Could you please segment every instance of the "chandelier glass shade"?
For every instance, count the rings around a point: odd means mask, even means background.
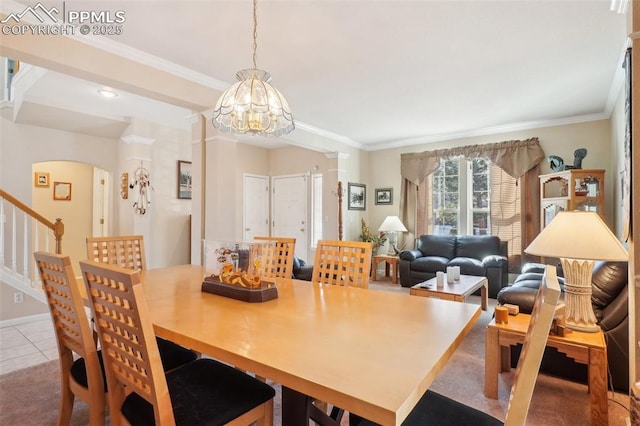
[[[224,131],[239,135],[246,134],[253,134],[267,136],[279,136],[291,132],[295,127],[293,119],[288,103],[282,94],[269,83],[271,77],[268,72],[253,68],[239,71],[236,76],[239,81],[234,84],[222,94],[215,107],[213,117],[213,125]]]
[[[236,76],[239,81],[226,90],[218,100],[214,110],[212,122],[215,128],[238,135],[249,134],[267,136],[280,136],[291,132],[295,127],[293,119],[288,103],[282,94],[270,84],[271,77],[268,72],[258,69],[256,65],[257,59],[257,0],[253,0],[253,68],[239,71]]]

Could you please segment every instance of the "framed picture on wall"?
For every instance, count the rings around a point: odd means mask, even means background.
[[[72,184],[68,182],[54,182],[53,187],[53,199],[58,200],[71,201],[71,196]]]
[[[393,205],[393,188],[375,188],[375,205]]]
[[[50,185],[50,177],[49,173],[45,172],[35,172],[34,175],[34,186],[37,187],[47,187],[47,189]]]
[[[354,183],[348,183],[348,190],[347,194],[348,198],[348,210],[366,210],[366,185],[362,184]]]
[[[192,199],[192,171],[191,169],[192,163],[187,161],[182,161],[178,160],[178,187],[177,189],[178,199]]]

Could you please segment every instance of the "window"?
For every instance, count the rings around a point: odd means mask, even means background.
[[[491,235],[490,220],[490,192],[489,188],[490,176],[490,161],[483,159],[474,159],[468,162],[470,172],[468,176],[467,188],[469,188],[469,193],[470,199],[467,203],[472,220],[468,222],[467,233],[475,235]]]
[[[466,160],[458,157],[457,159],[442,160],[440,167],[432,176],[432,218],[433,234],[440,235],[462,235],[466,234],[487,235],[491,234],[490,219],[490,192],[489,188],[490,176],[490,161],[485,159],[478,159]]]
[[[322,174],[313,174],[311,181],[311,193],[311,215],[312,213],[311,222],[311,247],[316,248],[318,240],[322,240],[322,225],[323,221],[322,208]]]

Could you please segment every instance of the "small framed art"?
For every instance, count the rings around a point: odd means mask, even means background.
[[[192,199],[192,173],[191,169],[192,163],[187,161],[182,161],[178,160],[178,187],[177,189],[178,199]]]
[[[348,210],[366,210],[366,185],[362,184],[354,183],[348,183],[348,193],[347,191],[348,199]]]
[[[393,188],[375,188],[375,205],[393,205]]]
[[[37,187],[47,187],[47,189],[50,185],[50,177],[49,173],[45,172],[34,172],[34,186]]]
[[[54,182],[53,187],[53,199],[58,200],[71,201],[71,196],[72,184],[69,182]]]

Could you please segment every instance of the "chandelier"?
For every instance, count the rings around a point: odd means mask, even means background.
[[[258,69],[256,65],[257,51],[257,0],[253,0],[253,69],[245,69],[236,73],[237,82],[225,91],[218,100],[214,110],[212,122],[215,128],[238,135],[247,134],[267,136],[278,136],[289,133],[294,130],[295,126],[289,106],[283,95],[275,88],[269,84],[271,77],[268,72]]]

